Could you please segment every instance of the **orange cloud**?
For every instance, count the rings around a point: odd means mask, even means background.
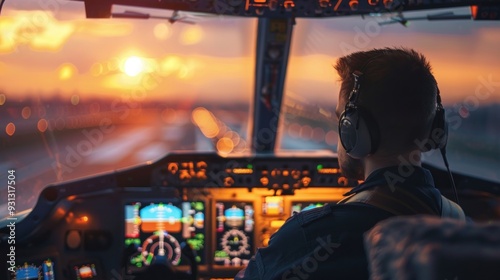
[[[116,22],[105,22],[105,20],[95,20],[65,21],[57,20],[51,12],[36,10],[25,11],[17,10],[11,10],[7,15],[0,18],[0,29],[2,32],[0,43],[0,53],[9,53],[15,51],[20,45],[28,45],[32,50],[43,51],[57,51],[65,44],[72,35],[79,33],[92,36],[105,37],[111,37],[124,36],[130,34],[133,28],[130,23]]]
[[[29,45],[33,50],[52,51],[56,51],[63,45],[74,31],[74,24],[70,22],[65,22],[57,21],[50,12],[40,11],[37,10],[33,11],[11,11],[8,16],[0,18],[0,27],[2,30],[2,39],[0,42],[0,52],[5,53],[11,52],[16,50],[19,45]]]

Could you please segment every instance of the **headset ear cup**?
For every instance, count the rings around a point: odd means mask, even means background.
[[[350,108],[343,112],[339,121],[339,132],[341,143],[349,156],[353,158],[358,159],[365,157],[369,154],[375,152],[378,147],[379,141],[379,134],[378,127],[375,121],[367,111],[362,108],[358,107],[356,109]]]
[[[359,71],[355,71],[351,74],[354,76],[354,85],[347,102],[344,110],[339,119],[339,134],[341,143],[349,156],[353,158],[358,159],[365,157],[371,153],[374,153],[378,147],[379,143],[379,131],[376,121],[372,118],[371,114],[363,108],[357,105],[357,100],[360,94],[361,82],[363,73]]]
[[[357,143],[357,134],[356,125],[358,117],[355,109],[347,108],[341,115],[339,119],[339,125],[338,125],[340,141],[343,147],[346,151],[348,153],[354,149]]]

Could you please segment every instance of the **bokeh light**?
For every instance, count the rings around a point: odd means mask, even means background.
[[[223,137],[226,138],[228,138],[232,140],[234,146],[237,146],[239,143],[241,139],[241,138],[237,132],[230,130],[226,132]]]
[[[224,154],[227,154],[232,152],[234,148],[234,144],[232,140],[230,138],[224,137],[217,141],[216,148],[217,146],[217,151]]]
[[[71,98],[71,104],[74,105],[78,105],[80,101],[80,99],[79,95],[72,95]]]
[[[337,145],[338,143],[338,133],[336,131],[332,130],[331,130],[327,132],[325,136],[325,141],[328,145],[333,146]]]
[[[28,119],[31,115],[31,108],[27,106],[26,106],[22,109],[21,114],[24,119]]]
[[[300,137],[304,139],[311,139],[312,134],[313,130],[309,125],[305,125],[301,127],[300,132]]]
[[[199,26],[187,26],[189,27],[185,27],[183,32],[181,36],[181,40],[182,44],[187,45],[193,45],[198,43],[203,39],[204,35],[203,29]]]
[[[37,128],[41,133],[42,131],[42,133],[46,131],[48,127],[48,122],[44,119],[40,119],[37,124]]]
[[[62,63],[58,70],[60,80],[66,80],[70,79],[77,73],[77,69],[73,64],[69,63],[64,63],[63,65]]]
[[[171,27],[168,25],[164,23],[158,23],[160,24],[156,24],[153,31],[154,32],[154,36],[159,40],[165,40],[169,38],[171,34]]]
[[[288,127],[288,135],[293,138],[298,138],[300,133],[301,126],[299,124],[295,123],[291,123]]]
[[[98,76],[104,74],[104,66],[100,63],[94,63],[91,68],[90,71],[92,75],[97,77]]]
[[[6,128],[5,132],[6,130],[7,135],[12,136],[14,135],[16,129],[15,125],[11,122],[7,124]]]
[[[199,108],[194,109],[192,113],[192,117],[193,121],[200,129],[203,134],[208,138],[212,138],[216,137],[219,133],[220,132],[220,128],[214,116],[207,109],[202,107],[197,107]]]
[[[166,76],[167,76],[175,72],[175,71],[179,71],[182,65],[182,61],[180,57],[172,55],[164,58],[160,63],[160,74]]]

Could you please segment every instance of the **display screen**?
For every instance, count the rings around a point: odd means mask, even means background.
[[[132,248],[133,252],[129,259],[128,268],[129,273],[140,270],[156,262],[165,260],[173,265],[189,265],[189,261],[185,260],[181,257],[181,242],[187,242],[196,252],[196,262],[199,264],[205,264],[205,254],[204,250],[205,246],[205,206],[204,202],[194,201],[192,202],[164,203],[150,203],[138,202],[125,205],[125,244],[128,249]]]
[[[56,279],[54,271],[54,263],[51,259],[47,258],[48,259],[38,261],[30,262],[25,262],[21,265],[15,266],[17,267],[8,268],[10,272],[10,280],[29,280],[33,279],[42,280],[54,280]]]
[[[216,202],[216,226],[217,248],[214,255],[214,260],[215,264],[226,266],[243,266],[247,265],[254,251],[254,210],[253,203],[249,202]]]
[[[293,202],[292,204],[291,211],[292,215],[295,213],[300,213],[300,212],[309,210],[320,207],[321,207],[328,203],[326,202]]]
[[[264,198],[264,200],[262,209],[262,213],[268,215],[278,215],[283,213],[283,197],[281,196],[268,196]]]

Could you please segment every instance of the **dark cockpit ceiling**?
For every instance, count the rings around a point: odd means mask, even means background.
[[[275,18],[319,18],[358,15],[366,15],[372,13],[378,13],[412,11],[455,7],[476,6],[472,15],[473,19],[491,19],[498,16],[495,12],[497,8],[493,0],[444,0],[440,1],[430,0],[417,1],[411,0],[320,0],[316,1],[298,0],[228,0],[206,1],[200,0],[184,1],[180,0],[166,1],[155,1],[149,0],[145,1],[123,0],[100,1],[96,0],[73,0],[85,2],[86,13],[88,18],[108,18],[112,16],[112,5],[134,6],[151,8],[214,14],[221,15],[244,17]],[[136,14],[137,19],[141,16]]]

